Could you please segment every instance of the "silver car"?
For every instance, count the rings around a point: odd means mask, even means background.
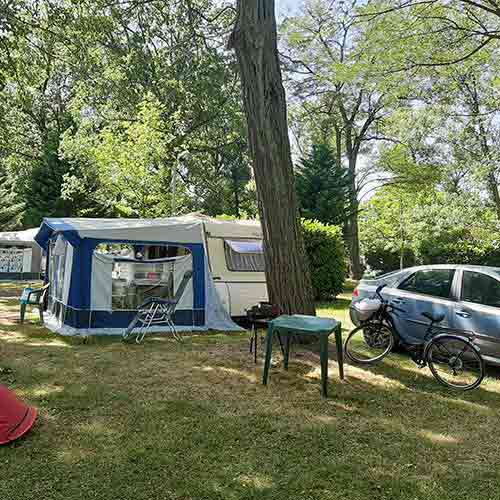
[[[447,328],[472,331],[476,334],[477,344],[486,362],[500,366],[500,268],[481,266],[451,265],[431,265],[413,267],[383,275],[374,279],[362,279],[354,291],[351,305],[364,298],[371,297],[380,284],[387,284],[381,293],[387,300],[405,311],[404,313],[393,314],[394,325],[397,331],[404,331],[405,335],[416,342],[423,339],[428,322],[421,313],[445,314],[444,320],[438,325]],[[353,323],[359,325],[359,320],[356,316],[356,311],[351,307],[350,312]]]

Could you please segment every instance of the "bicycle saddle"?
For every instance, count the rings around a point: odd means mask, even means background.
[[[434,323],[438,323],[442,321],[445,317],[445,314],[441,313],[442,314],[434,314],[431,312],[423,312],[422,315],[423,316],[428,319],[432,322]]]

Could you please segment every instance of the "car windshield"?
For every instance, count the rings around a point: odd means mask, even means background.
[[[376,279],[377,280],[385,281],[390,280],[396,277],[401,271],[399,269],[398,271],[394,271],[377,276]]]

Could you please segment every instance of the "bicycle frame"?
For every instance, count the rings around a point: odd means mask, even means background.
[[[474,343],[475,337],[474,332],[459,331],[437,326],[432,319],[428,326],[423,341],[419,343],[409,343],[403,336],[399,334],[395,327],[392,319],[391,312],[405,312],[404,310],[395,306],[382,297],[380,292],[387,285],[381,285],[376,289],[375,294],[381,302],[381,308],[367,322],[380,322],[389,324],[393,331],[399,344],[409,353],[411,358],[417,365],[423,367],[427,365],[426,361],[429,350],[433,341],[438,341],[440,337],[446,337],[452,335],[471,343],[479,351],[479,347]]]

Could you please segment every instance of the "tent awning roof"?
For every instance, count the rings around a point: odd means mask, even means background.
[[[80,218],[45,218],[34,240],[42,247],[46,249],[48,242],[53,234],[63,234],[66,239],[75,246],[84,238],[94,238],[104,240],[139,241],[193,243],[199,243],[203,241],[203,225],[212,235],[224,237],[261,238],[261,227],[259,221],[236,221],[220,220],[197,214],[192,214],[178,217],[151,219],[102,219]]]
[[[31,244],[35,242],[35,237],[39,230],[39,228],[32,228],[34,229],[23,230],[25,231],[0,232],[0,243],[26,243]]]

